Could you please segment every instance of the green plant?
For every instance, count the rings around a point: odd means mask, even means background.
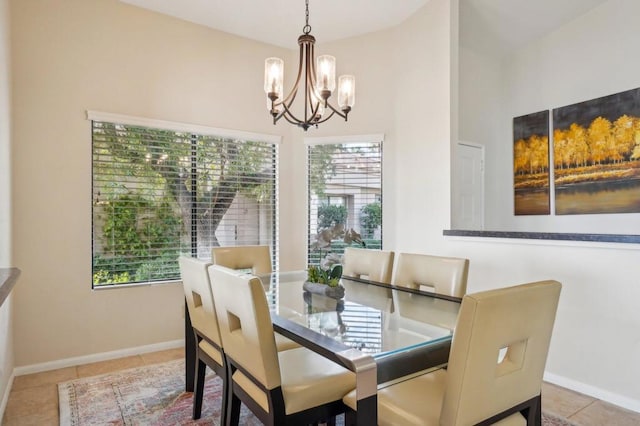
[[[181,241],[182,220],[175,212],[176,207],[168,197],[155,203],[141,195],[133,192],[114,194],[106,198],[107,202],[103,204],[100,218],[103,222],[101,240],[103,247],[103,255],[95,255],[93,263],[93,284],[98,285],[150,280],[174,279],[180,276],[176,260]]]
[[[177,252],[172,254],[167,253],[162,256],[153,259],[140,265],[135,274],[135,281],[141,282],[146,281],[150,281],[166,279],[173,277],[180,276],[179,266],[176,261],[178,254]]]
[[[363,228],[363,232],[368,238],[372,237],[375,230],[377,228],[382,224],[382,210],[380,202],[375,202],[366,205],[362,207],[361,212],[361,223]]]
[[[99,270],[93,273],[93,281],[94,285],[100,285],[131,282],[130,277],[128,272],[119,273],[113,273],[109,271],[105,270]]]
[[[124,254],[128,256],[147,257],[150,253],[166,247],[179,247],[182,223],[181,218],[176,216],[174,209],[169,200],[165,198],[159,203],[154,203],[139,194],[127,193],[108,198],[108,202],[103,210],[102,218],[104,221],[102,229],[102,241],[105,248],[105,252],[113,255]]]
[[[323,268],[319,265],[309,265],[307,272],[308,274],[307,279],[309,282],[325,284],[331,287],[337,287],[339,284],[340,278],[342,274],[342,265],[336,264],[328,268]]]
[[[104,257],[99,255],[93,256],[93,285],[104,285],[131,282],[131,278],[134,274],[138,264],[129,260],[125,257],[118,256],[110,257]]]
[[[319,265],[309,265],[307,272],[307,281],[315,283],[325,284],[331,287],[337,287],[342,274],[343,269],[341,264],[342,260],[342,256],[334,253],[328,253],[321,261]]]
[[[347,215],[347,211],[346,207],[341,205],[336,205],[325,204],[318,206],[318,229],[328,228],[340,225],[344,225],[346,223]]]

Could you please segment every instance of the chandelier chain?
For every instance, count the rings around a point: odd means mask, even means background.
[[[311,27],[309,24],[309,0],[305,0],[306,11],[305,12],[305,25],[303,28],[303,33],[305,34],[309,34],[311,31]]]

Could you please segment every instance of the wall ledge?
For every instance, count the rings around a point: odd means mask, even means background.
[[[460,230],[443,230],[443,236],[484,238],[517,239],[536,240],[559,241],[591,242],[598,243],[612,243],[635,244],[640,244],[640,235],[614,234],[596,234],[574,233],[559,233],[537,232],[521,232],[499,231]]]
[[[17,268],[0,268],[0,307],[9,295],[13,287],[17,281],[17,279],[20,274],[20,270]]]

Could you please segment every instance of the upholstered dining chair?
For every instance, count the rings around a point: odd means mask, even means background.
[[[223,392],[221,412],[221,423],[226,424],[226,403],[228,391],[228,381],[226,377],[226,367],[212,292],[207,268],[212,264],[201,260],[189,257],[181,256],[178,261],[187,305],[197,344],[196,357],[196,366],[193,412],[192,416],[194,420],[199,419],[201,415],[206,367],[207,365],[223,380]]]
[[[344,252],[343,263],[343,275],[350,277],[360,278],[365,277],[373,281],[390,284],[391,280],[394,258],[394,251],[387,251],[347,247]]]
[[[378,425],[438,425],[451,426],[483,424],[518,425],[539,425],[541,421],[541,384],[562,284],[555,281],[543,281],[466,295],[463,299],[451,347],[448,367],[389,386],[378,391]],[[355,410],[355,390],[343,398],[346,404]]]
[[[392,282],[395,285],[418,289],[422,286],[431,287],[435,293],[458,297],[462,297],[466,292],[469,264],[469,259],[453,257],[445,257],[421,254],[399,253]]]
[[[252,245],[250,246],[216,247],[212,248],[212,263],[236,270],[243,269],[251,269],[252,273],[256,275],[264,275],[272,273],[272,266],[270,250],[268,246],[260,245]]]
[[[243,270],[250,269],[252,274],[262,276],[267,275],[272,273],[272,266],[270,250],[268,246],[260,245],[253,245],[249,246],[212,247],[212,263],[218,265],[235,270]],[[299,347],[300,345],[288,338],[276,333],[276,343],[279,351]]]
[[[239,273],[217,265],[213,265],[208,268],[213,283],[213,290],[221,333],[229,368],[230,398],[227,425],[237,425],[239,421],[240,402],[244,403],[265,425],[308,424],[332,418],[346,410],[341,397],[356,384],[354,373],[303,347],[280,352],[276,350],[274,331],[264,290],[258,277]]]

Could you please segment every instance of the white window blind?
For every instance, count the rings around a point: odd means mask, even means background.
[[[342,339],[344,343],[351,347],[356,348],[365,353],[378,353],[382,351],[383,344],[382,333],[382,312],[377,309],[349,302],[345,302],[343,311],[340,315],[342,321],[345,326],[345,331]]]
[[[336,139],[332,139],[330,143],[311,143],[307,148],[308,156],[308,264],[316,264],[329,253],[342,254],[346,245],[339,229],[352,230],[360,234],[367,248],[382,249],[382,139],[373,135],[361,138],[350,136],[347,142],[333,143]],[[318,247],[318,235],[327,230],[334,232],[328,247]]]
[[[212,246],[270,245],[275,269],[278,265],[277,220],[277,143],[251,140],[192,131],[149,127],[137,124],[126,124],[92,119],[93,186],[93,286],[101,286],[179,280],[177,257],[183,254],[210,260]]]

